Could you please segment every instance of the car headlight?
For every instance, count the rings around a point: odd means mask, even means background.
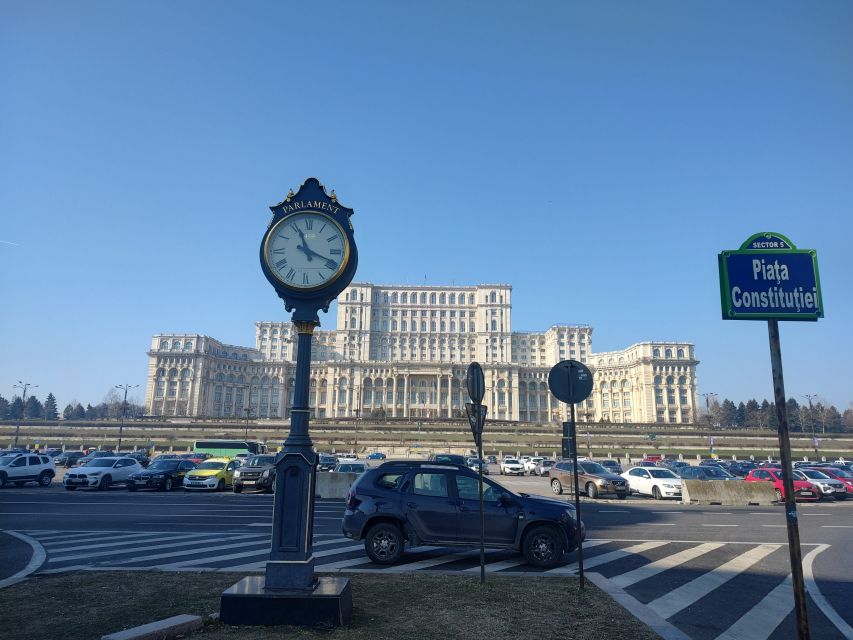
[[[676,488],[677,485],[672,484],[668,483],[663,483],[662,487],[663,486],[666,488],[672,489]]]
[[[235,478],[239,478],[240,476],[241,475],[239,470],[235,470],[233,476]]]
[[[103,472],[101,471],[90,471],[86,474],[93,476],[97,476],[101,474]]]
[[[266,477],[270,477],[272,474],[272,469],[268,468],[269,469],[264,470],[261,475],[266,478]]]

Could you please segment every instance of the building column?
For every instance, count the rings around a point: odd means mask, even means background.
[[[409,416],[409,382],[410,376],[407,372],[404,377],[404,387],[403,410],[403,417],[408,418]]]

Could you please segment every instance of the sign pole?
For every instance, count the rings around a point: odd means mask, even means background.
[[[576,426],[575,417],[575,403],[570,401],[570,434],[571,440],[574,446],[571,447],[571,454],[573,466],[574,486],[576,516],[579,524],[582,520],[579,493],[579,485],[577,451]],[[578,555],[579,577],[580,590],[584,591],[584,565],[582,539],[580,525],[575,528]],[[570,398],[574,396],[573,379],[573,364],[567,368],[569,394]]]
[[[483,460],[482,437],[482,432],[485,420],[485,407],[478,403],[476,406],[478,421],[478,437],[477,441],[478,453],[479,487],[480,533],[480,570],[481,584],[485,584],[485,557],[484,534],[485,530],[483,488]]]
[[[778,320],[768,320],[768,327],[774,394],[777,415],[780,456],[783,472],[783,481],[787,529],[797,625],[798,640],[807,640],[810,636],[803,574],[799,532],[793,480],[786,402],[783,375]]]
[[[466,384],[469,396],[473,402],[465,404],[478,456],[478,473],[480,524],[480,570],[481,584],[485,584],[485,545],[484,541],[485,527],[483,491],[483,460],[482,437],[487,409],[482,403],[485,392],[484,372],[478,362],[472,362],[469,366],[466,373]]]

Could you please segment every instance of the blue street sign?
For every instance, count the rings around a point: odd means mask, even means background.
[[[820,286],[816,252],[812,250],[798,250],[787,238],[777,233],[760,233],[749,238],[738,250],[724,251],[718,255],[723,319],[770,320],[816,320],[824,315]]]

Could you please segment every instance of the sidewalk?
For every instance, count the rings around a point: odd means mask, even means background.
[[[40,566],[44,559],[44,552],[39,545],[35,548],[23,540],[5,531],[0,531],[0,589],[12,583],[7,581],[15,576],[20,579],[39,568],[35,564],[36,563]],[[31,562],[35,562],[33,566],[29,566]],[[34,553],[39,556],[34,559]]]

